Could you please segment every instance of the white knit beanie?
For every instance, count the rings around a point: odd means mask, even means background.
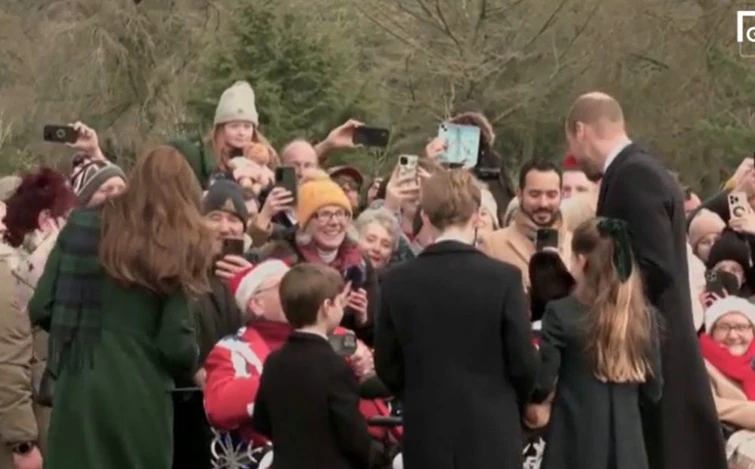
[[[249,83],[245,81],[237,81],[230,87],[223,92],[218,103],[214,119],[214,126],[216,126],[234,121],[244,121],[253,123],[255,127],[259,125],[259,120],[258,113],[256,108],[254,91]]]
[[[743,314],[755,327],[755,305],[743,298],[738,296],[730,295],[716,301],[709,306],[705,312],[705,328],[706,332],[710,332],[717,320],[728,313],[737,312]]]
[[[250,300],[257,291],[260,285],[267,279],[273,276],[284,274],[289,270],[288,265],[282,261],[275,259],[270,259],[248,268],[240,272],[231,280],[230,285],[235,300],[238,306],[241,311],[246,311]]]

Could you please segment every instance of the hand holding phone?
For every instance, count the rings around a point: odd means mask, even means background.
[[[222,246],[222,252],[223,256],[230,255],[243,256],[244,252],[244,238],[229,238],[223,239]]]
[[[728,194],[727,198],[730,212],[731,218],[742,218],[752,213],[752,209],[749,203],[748,197],[746,193],[741,191],[736,191]]]
[[[439,126],[438,134],[438,138],[444,140],[447,146],[447,150],[438,155],[438,160],[443,163],[454,166],[460,166],[466,168],[471,168],[476,166],[479,158],[480,134],[480,128],[473,126],[444,123]]]
[[[346,334],[333,335],[329,336],[329,342],[337,354],[343,357],[350,357],[357,351],[357,343],[356,336],[352,333],[344,333]]]
[[[73,126],[65,125],[45,125],[43,129],[43,137],[44,141],[55,143],[63,143],[74,144],[78,139],[78,133]]]
[[[375,127],[359,126],[354,129],[353,142],[355,145],[359,145],[367,147],[385,147],[388,145],[390,137],[390,132],[388,129]]]
[[[537,252],[542,251],[546,249],[558,250],[559,235],[557,230],[548,228],[541,228],[536,231],[536,239],[535,246]]]
[[[285,189],[290,193],[292,199],[292,205],[296,206],[298,191],[298,180],[296,170],[293,166],[280,166],[275,168],[275,186]]]

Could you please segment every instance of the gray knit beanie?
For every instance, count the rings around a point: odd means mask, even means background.
[[[202,213],[205,215],[214,211],[220,211],[229,213],[236,216],[243,222],[245,227],[250,216],[248,208],[246,207],[243,190],[236,182],[223,179],[220,179],[213,183],[209,188],[204,197],[202,207]]]
[[[78,199],[80,205],[85,206],[101,186],[108,180],[113,177],[119,177],[126,181],[126,176],[123,170],[118,166],[107,161],[98,160],[94,160],[75,169],[75,171],[70,180],[71,186]]]
[[[256,108],[254,91],[249,83],[245,81],[237,81],[230,87],[223,92],[218,103],[214,119],[214,126],[216,126],[234,121],[244,121],[253,123],[255,127],[259,125],[259,120],[258,113]]]

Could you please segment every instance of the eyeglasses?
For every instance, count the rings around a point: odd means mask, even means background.
[[[323,210],[315,213],[313,217],[322,223],[328,222],[332,220],[343,221],[350,218],[350,214],[345,210],[337,210],[333,211]]]
[[[727,334],[733,331],[739,333],[743,333],[751,331],[753,327],[751,324],[739,324],[735,325],[723,324],[715,325],[715,329]]]

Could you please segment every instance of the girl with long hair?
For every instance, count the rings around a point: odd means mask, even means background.
[[[250,84],[245,81],[237,81],[222,93],[217,105],[209,138],[206,142],[198,141],[194,142],[181,139],[174,140],[168,143],[175,148],[186,158],[204,190],[216,179],[224,179],[237,180],[240,184],[246,179],[252,179],[249,183],[267,185],[272,174],[269,170],[278,164],[278,156],[273,146],[259,130],[259,116],[256,105],[256,96]],[[203,140],[200,135],[197,140]]]
[[[648,469],[640,410],[641,405],[652,405],[660,399],[662,386],[656,313],[645,300],[639,269],[633,257],[626,225],[622,220],[600,218],[586,221],[574,231],[572,243],[573,259],[571,271],[576,283],[571,295],[549,303],[542,319],[542,334],[540,347],[542,364],[533,398],[534,402],[552,401],[552,409],[542,469]]]
[[[171,468],[173,423],[172,391],[176,379],[193,376],[197,370],[197,347],[189,311],[190,298],[207,290],[214,241],[200,214],[201,189],[185,159],[171,147],[160,147],[144,155],[134,166],[127,189],[98,208],[82,208],[72,212],[49,258],[28,308],[32,321],[50,332],[48,369],[54,383],[51,419],[45,469],[166,469]]]

